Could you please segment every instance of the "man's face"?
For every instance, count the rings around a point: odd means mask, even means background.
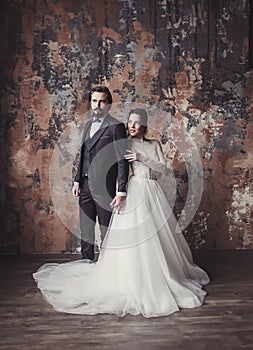
[[[107,94],[103,92],[96,92],[96,91],[92,93],[91,98],[91,109],[97,116],[101,116],[106,114],[108,111],[108,101]]]

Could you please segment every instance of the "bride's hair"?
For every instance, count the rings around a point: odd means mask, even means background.
[[[147,132],[147,125],[148,117],[147,113],[144,109],[140,108],[134,108],[136,109],[131,109],[129,113],[128,120],[131,115],[131,114],[135,114],[139,115],[141,119],[140,118],[141,125],[143,129],[143,134],[144,138]]]

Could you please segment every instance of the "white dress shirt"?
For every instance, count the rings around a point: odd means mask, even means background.
[[[100,119],[96,119],[94,122],[93,120],[91,126],[90,131],[90,137],[91,139],[94,135],[100,128],[103,122],[104,118],[98,118]]]

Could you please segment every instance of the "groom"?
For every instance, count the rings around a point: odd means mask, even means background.
[[[112,102],[112,97],[108,88],[102,85],[94,85],[90,91],[89,96],[89,100],[92,117],[86,124],[84,129],[80,160],[72,191],[74,196],[79,196],[81,240],[81,251],[83,259],[94,260],[95,227],[97,217],[99,223],[101,235],[101,241],[103,241],[110,221],[112,209],[118,214],[125,203],[126,195],[126,187],[128,179],[128,162],[124,159],[127,143],[125,125],[112,117],[109,112]],[[116,190],[116,182],[117,184],[117,193]]]

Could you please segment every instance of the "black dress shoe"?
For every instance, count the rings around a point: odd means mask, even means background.
[[[99,252],[95,252],[94,255],[94,257],[93,262],[97,262],[99,258]]]
[[[94,245],[84,241],[82,241],[81,244],[81,249],[82,259],[87,259],[93,261],[94,259]]]

